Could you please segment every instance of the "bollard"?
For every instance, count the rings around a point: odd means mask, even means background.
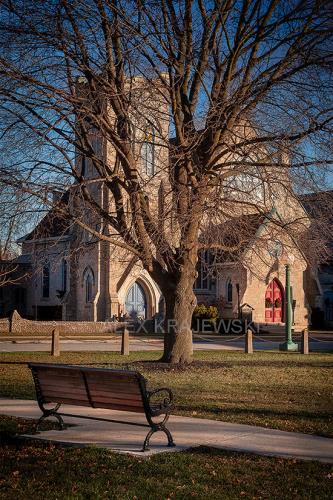
[[[309,349],[308,332],[308,328],[305,328],[302,332],[301,350],[301,353],[304,354],[309,354]]]
[[[57,329],[54,329],[52,332],[51,351],[51,355],[54,356],[59,356],[60,354],[60,340],[59,333]]]
[[[251,329],[249,329],[251,328],[247,329],[245,340],[245,353],[253,353],[253,333]]]
[[[127,328],[124,328],[123,332],[122,333],[121,353],[123,355],[129,355],[129,332]]]

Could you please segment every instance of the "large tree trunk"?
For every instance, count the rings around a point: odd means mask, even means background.
[[[196,297],[193,291],[193,287],[195,276],[195,268],[192,267],[186,271],[183,271],[179,279],[173,289],[168,288],[163,291],[165,302],[165,316],[164,353],[160,361],[168,363],[186,364],[191,363],[193,354],[191,322],[194,309],[196,305]]]

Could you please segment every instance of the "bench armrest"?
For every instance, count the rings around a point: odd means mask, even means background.
[[[159,415],[164,413],[168,413],[173,407],[173,396],[172,391],[168,388],[159,388],[152,391],[148,391],[147,394],[148,400],[152,415]],[[152,396],[153,397],[157,395],[161,396],[161,401],[159,398],[155,401],[151,401]]]

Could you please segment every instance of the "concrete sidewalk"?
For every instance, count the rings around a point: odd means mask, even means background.
[[[332,439],[298,433],[287,432],[254,426],[230,423],[205,419],[176,416],[171,416],[168,425],[177,446],[171,449],[166,446],[166,436],[160,432],[153,435],[150,444],[150,451],[144,453],[140,451],[148,429],[112,423],[88,420],[72,417],[64,417],[65,422],[74,426],[62,431],[54,430],[44,431],[32,437],[43,440],[75,445],[92,445],[110,449],[119,452],[143,456],[148,456],[156,453],[178,451],[201,445],[212,446],[226,450],[247,452],[265,455],[308,460],[316,460],[333,464],[333,443]],[[39,418],[41,413],[36,402],[31,400],[0,399],[0,414],[26,418]],[[77,415],[81,412],[85,415],[146,423],[144,415],[122,412],[116,412],[107,410],[83,408],[67,405],[63,411]]]

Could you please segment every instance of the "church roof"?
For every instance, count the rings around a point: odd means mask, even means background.
[[[255,241],[258,232],[261,227],[272,218],[272,212],[263,214],[248,214],[230,219],[223,223],[211,227],[200,236],[201,246],[204,250],[205,247],[213,249],[216,254],[216,258],[219,263],[226,262],[234,262],[240,258],[248,246]]]
[[[332,262],[333,236],[333,190],[326,191],[321,191],[300,195],[299,199],[310,218],[311,222],[310,236],[312,234],[312,240],[316,240],[322,243],[324,242],[329,253],[329,256],[325,256],[323,260]]]
[[[321,191],[304,194],[299,196],[299,199],[306,211],[311,217],[315,218],[320,215],[322,216],[326,213],[331,220],[332,218],[333,194],[333,190],[329,190],[327,191]]]
[[[30,233],[19,240],[19,242],[65,236],[69,235],[72,222],[72,219],[68,212],[67,208],[69,200],[69,192],[65,192],[62,196],[57,205],[51,209]]]

